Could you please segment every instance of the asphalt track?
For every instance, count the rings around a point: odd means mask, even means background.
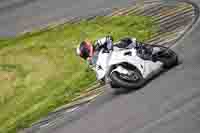
[[[0,0],[0,36],[12,36],[16,35],[16,33],[22,32],[33,28],[37,28],[42,25],[46,25],[46,24],[59,21],[63,19],[64,18],[69,18],[76,16],[86,16],[89,14],[97,13],[107,8],[118,7],[127,5],[131,2],[133,1],[127,0],[74,0]]]
[[[180,56],[182,59],[182,64],[161,75],[150,82],[143,88],[137,91],[121,95],[114,95],[110,89],[105,88],[107,91],[93,102],[69,114],[59,119],[56,123],[43,125],[40,129],[36,129],[30,132],[61,133],[189,133],[200,133],[200,44],[200,21],[199,19],[193,27],[173,48]],[[0,34],[5,35],[9,35],[17,33],[30,26],[36,26],[41,23],[45,23],[56,18],[62,18],[63,16],[70,17],[74,15],[78,16],[82,15],[86,15],[91,12],[114,6],[121,6],[128,3],[128,0],[119,1],[113,0],[109,0],[105,1],[101,0],[75,0],[71,1],[57,0],[36,0],[28,2],[23,2],[14,6],[8,5],[1,7],[1,3],[6,1],[4,0],[0,2],[0,27],[1,31]],[[191,0],[195,3],[200,6],[200,0]],[[37,20],[41,18],[41,22]]]

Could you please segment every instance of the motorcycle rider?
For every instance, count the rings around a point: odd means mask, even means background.
[[[91,41],[87,40],[82,41],[78,47],[76,49],[76,54],[80,56],[82,58],[86,60],[87,60],[90,65],[93,65],[96,59],[97,57],[98,59],[98,54],[101,49],[104,48],[104,51],[102,52],[110,52],[108,51],[113,50],[114,47],[123,48],[131,48],[136,47],[135,42],[136,44],[136,40],[128,38],[125,38],[119,41],[121,42],[113,46],[113,37],[111,36],[107,36],[96,40],[94,44],[91,43]]]
[[[91,41],[87,40],[82,41],[78,47],[76,49],[76,53],[82,58],[88,61],[89,65],[93,65],[95,64],[98,57],[99,50],[100,51],[103,47],[104,51],[102,52],[108,52],[116,48],[135,48],[136,50],[140,49],[142,51],[138,52],[138,56],[142,57],[144,59],[148,59],[152,58],[148,55],[150,55],[156,51],[158,50],[151,50],[147,48],[143,45],[144,44],[135,40],[137,39],[133,38],[124,38],[120,40],[120,42],[114,45],[113,44],[113,37],[111,36],[107,36],[96,40],[94,44],[91,43]]]

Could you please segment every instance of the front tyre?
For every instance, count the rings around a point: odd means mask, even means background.
[[[116,86],[129,89],[137,89],[143,85],[145,81],[139,70],[136,68],[133,70],[128,70],[129,72],[128,76],[126,73],[126,75],[118,72],[116,71],[112,72],[110,76],[111,82],[112,80],[112,84],[111,86],[113,86],[113,85]]]

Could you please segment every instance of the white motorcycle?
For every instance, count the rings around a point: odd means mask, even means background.
[[[141,45],[136,48],[125,49],[114,47],[112,51],[106,52],[105,53],[103,48],[102,48],[99,53],[94,66],[92,69],[96,72],[97,79],[100,80],[105,81],[105,82],[110,84],[112,88],[135,89],[139,88],[143,85],[151,78],[162,70],[164,69],[168,69],[178,63],[178,57],[176,53],[170,49],[163,46],[155,45],[149,45],[139,44]],[[146,60],[144,52],[141,52],[148,48],[149,53],[147,53],[150,58]],[[151,52],[155,49],[156,47],[158,50],[156,53]]]

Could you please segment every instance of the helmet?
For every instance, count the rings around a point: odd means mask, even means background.
[[[92,56],[93,48],[92,44],[88,41],[85,41],[81,42],[81,43],[76,49],[76,54],[85,59],[87,59],[87,58]]]

